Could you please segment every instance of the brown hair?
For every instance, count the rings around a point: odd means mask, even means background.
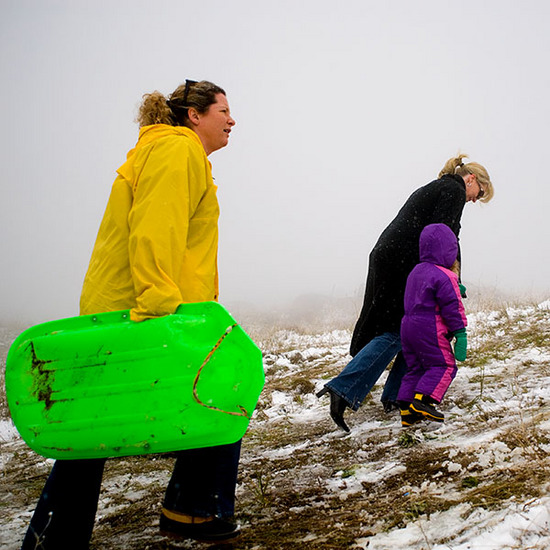
[[[143,99],[136,119],[140,127],[155,124],[165,124],[175,126],[189,126],[188,109],[191,107],[197,110],[200,114],[204,114],[212,104],[216,103],[216,94],[226,95],[224,90],[211,82],[203,81],[197,82],[188,80],[182,84],[167,98],[158,91],[143,95]]]
[[[464,163],[463,159],[469,156],[465,154],[459,154],[459,155],[448,160],[438,175],[439,178],[447,174],[456,174],[462,176],[462,177],[471,174],[475,175],[477,180],[484,191],[483,197],[478,200],[485,203],[490,201],[494,195],[494,189],[487,170],[481,165],[475,162]]]

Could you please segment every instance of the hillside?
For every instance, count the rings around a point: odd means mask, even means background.
[[[469,304],[469,353],[440,408],[447,414],[444,425],[426,423],[402,430],[397,413],[385,414],[379,402],[382,380],[357,413],[347,413],[351,434],[340,432],[328,417],[328,398],[316,399],[315,392],[347,363],[351,324],[323,316],[308,324],[267,324],[251,319],[245,327],[264,351],[266,385],[243,445],[237,507],[244,534],[232,549],[372,549],[463,550],[544,549],[550,547],[550,301],[533,304]],[[207,548],[199,543],[175,543],[157,534],[159,507],[173,462],[171,455],[112,460],[108,461],[92,548],[115,550],[189,548]],[[9,550],[17,549],[52,461],[37,456],[21,441],[12,426],[2,392],[0,433],[2,482],[0,501],[2,519],[0,546]],[[2,361],[15,334],[7,329],[0,329]]]

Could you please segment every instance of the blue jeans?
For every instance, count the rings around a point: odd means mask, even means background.
[[[92,534],[105,462],[105,458],[84,460],[57,460],[44,487],[23,542],[22,550],[87,550]],[[190,515],[228,517],[234,514],[235,492],[241,441],[232,444],[177,452],[176,464],[165,494],[164,508]]]
[[[105,459],[87,459],[83,460],[57,460],[45,484],[22,545],[22,550],[72,550],[87,550],[92,533],[100,491]]]
[[[351,409],[356,411],[378,380],[392,359],[396,358],[387,379],[382,396],[381,401],[396,401],[401,381],[406,371],[406,365],[401,352],[401,342],[399,333],[387,332],[372,339],[348,364],[339,375],[326,384],[329,389],[346,401]]]
[[[179,452],[173,472],[165,494],[163,507],[169,510],[202,517],[215,516],[223,518],[229,518],[234,515],[235,493],[238,465],[240,456],[241,440],[233,444],[222,445],[214,447],[194,449]]]

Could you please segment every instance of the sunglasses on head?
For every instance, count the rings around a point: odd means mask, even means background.
[[[187,105],[187,102],[189,91],[192,85],[196,84],[199,82],[192,80],[186,79],[184,93],[182,102],[184,106]]]

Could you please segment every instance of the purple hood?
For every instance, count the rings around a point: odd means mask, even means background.
[[[419,246],[420,254],[420,261],[438,265],[446,268],[450,268],[457,258],[458,250],[457,238],[451,229],[446,224],[430,224],[424,228],[420,236]]]

